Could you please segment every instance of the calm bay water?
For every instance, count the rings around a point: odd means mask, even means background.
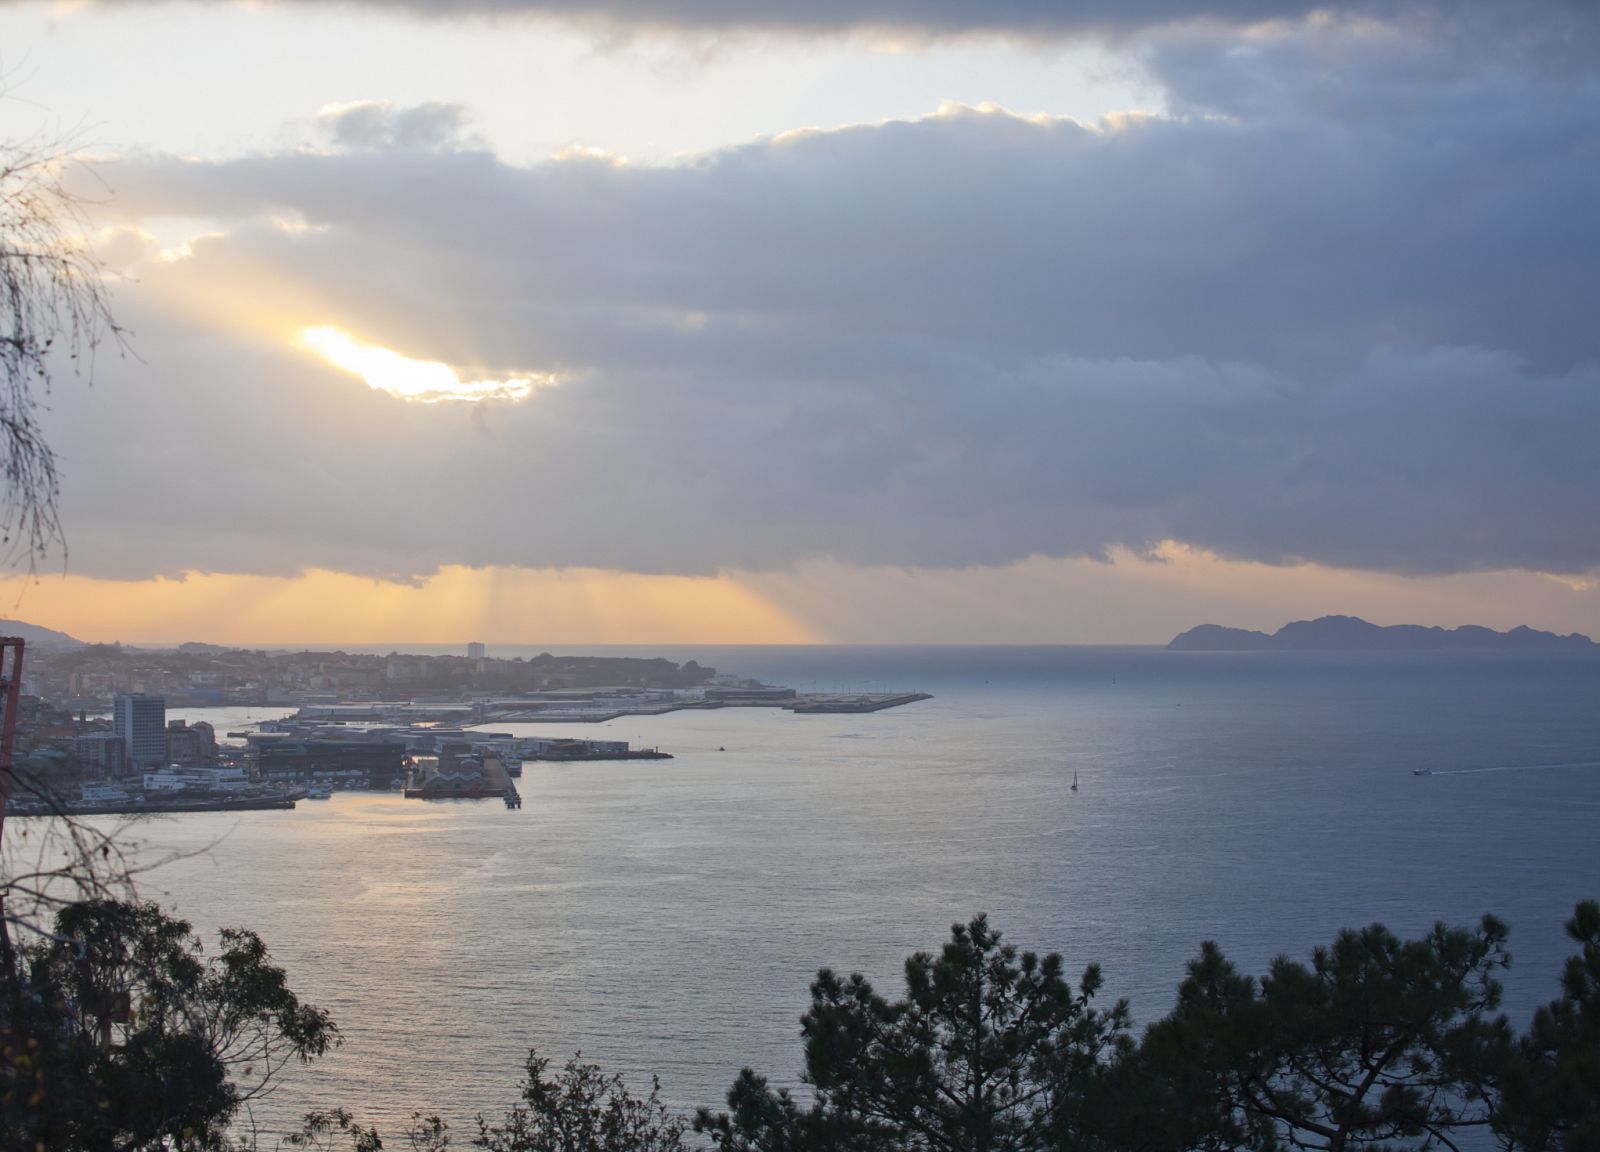
[[[936,699],[872,716],[797,716],[761,709],[631,718],[569,731],[657,744],[677,758],[656,764],[527,765],[520,813],[486,802],[429,803],[349,793],[287,813],[189,816],[139,826],[149,851],[209,849],[151,874],[142,889],[205,928],[236,923],[259,930],[305,997],[332,1010],[347,1039],[338,1053],[293,1077],[265,1118],[339,1103],[395,1132],[413,1110],[440,1110],[457,1125],[511,1103],[528,1046],[560,1059],[576,1050],[642,1085],[653,1072],[676,1104],[716,1104],[743,1064],[794,1084],[802,1061],[797,1022],[818,966],[864,971],[892,994],[907,953],[939,946],[951,922],[984,910],[1015,944],[1104,965],[1109,996],[1128,996],[1141,1020],[1165,1013],[1186,960],[1210,937],[1247,971],[1329,940],[1339,928],[1378,920],[1405,934],[1495,911],[1513,925],[1507,1005],[1518,1020],[1554,992],[1566,944],[1559,929],[1577,899],[1600,895],[1600,659],[1543,656],[1174,654],[1157,650],[1064,648],[680,649],[658,653],[795,686],[927,689]],[[569,735],[568,727],[497,725],[496,730]]]

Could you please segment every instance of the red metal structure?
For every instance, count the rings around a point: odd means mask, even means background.
[[[4,821],[13,782],[13,749],[21,692],[24,639],[4,636],[0,641],[0,709],[4,710],[0,718],[0,842],[3,842]],[[8,976],[12,970],[15,958],[3,905],[4,892],[0,889],[0,962]]]
[[[22,638],[4,637],[0,639],[0,709],[4,710],[0,718],[0,843],[3,843],[4,820],[13,784],[13,751],[21,691],[23,658],[25,643]]]

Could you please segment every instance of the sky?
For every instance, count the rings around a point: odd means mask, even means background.
[[[9,614],[93,640],[259,643],[1152,643],[1202,621],[1265,629],[1330,612],[1400,622],[1600,632],[1600,9],[1579,0],[1365,0],[1326,6],[1292,0],[758,0],[442,0],[0,3],[0,138],[8,149],[61,149],[129,346],[57,371],[44,428],[60,459],[66,551],[8,579]]]

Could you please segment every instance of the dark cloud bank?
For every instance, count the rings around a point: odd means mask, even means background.
[[[1466,66],[1430,44],[1306,33],[1239,47],[1211,33],[1155,39],[1146,47],[1183,116],[1098,129],[977,111],[754,143],[677,166],[636,168],[591,158],[518,168],[449,141],[458,121],[441,110],[386,128],[380,111],[329,129],[349,147],[335,154],[281,154],[210,164],[144,157],[107,167],[116,213],[218,218],[234,229],[127,295],[143,358],[58,415],[78,573],[132,576],[189,569],[288,573],[309,566],[408,577],[447,563],[583,566],[681,572],[780,567],[814,555],[866,563],[961,566],[1180,540],[1237,557],[1424,573],[1514,568],[1576,573],[1600,568],[1600,270],[1600,87],[1584,68]],[[407,353],[494,372],[557,371],[567,382],[518,404],[425,407],[392,400],[282,344],[245,342],[158,308],[171,284],[245,300],[261,269],[312,287],[322,321]]]
[[[1318,0],[350,0],[349,7],[438,19],[473,17],[537,17],[614,31],[719,33],[748,31],[816,35],[867,29],[933,37],[985,34],[1037,39],[1089,35],[1121,36],[1166,26],[1234,28],[1272,22],[1296,22],[1311,18],[1375,21],[1448,36],[1460,31],[1508,42],[1534,31],[1545,44],[1588,42],[1592,47],[1596,21],[1589,0]],[[102,6],[148,6],[158,0],[94,0]],[[325,0],[269,0],[282,6],[325,6]]]

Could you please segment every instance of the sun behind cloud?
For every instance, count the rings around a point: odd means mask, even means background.
[[[442,362],[414,359],[380,346],[363,343],[335,326],[304,327],[299,333],[298,343],[338,367],[363,378],[370,387],[406,400],[428,403],[493,399],[522,400],[536,388],[556,383],[551,375],[529,374],[497,380],[487,379],[463,381],[454,368]]]

